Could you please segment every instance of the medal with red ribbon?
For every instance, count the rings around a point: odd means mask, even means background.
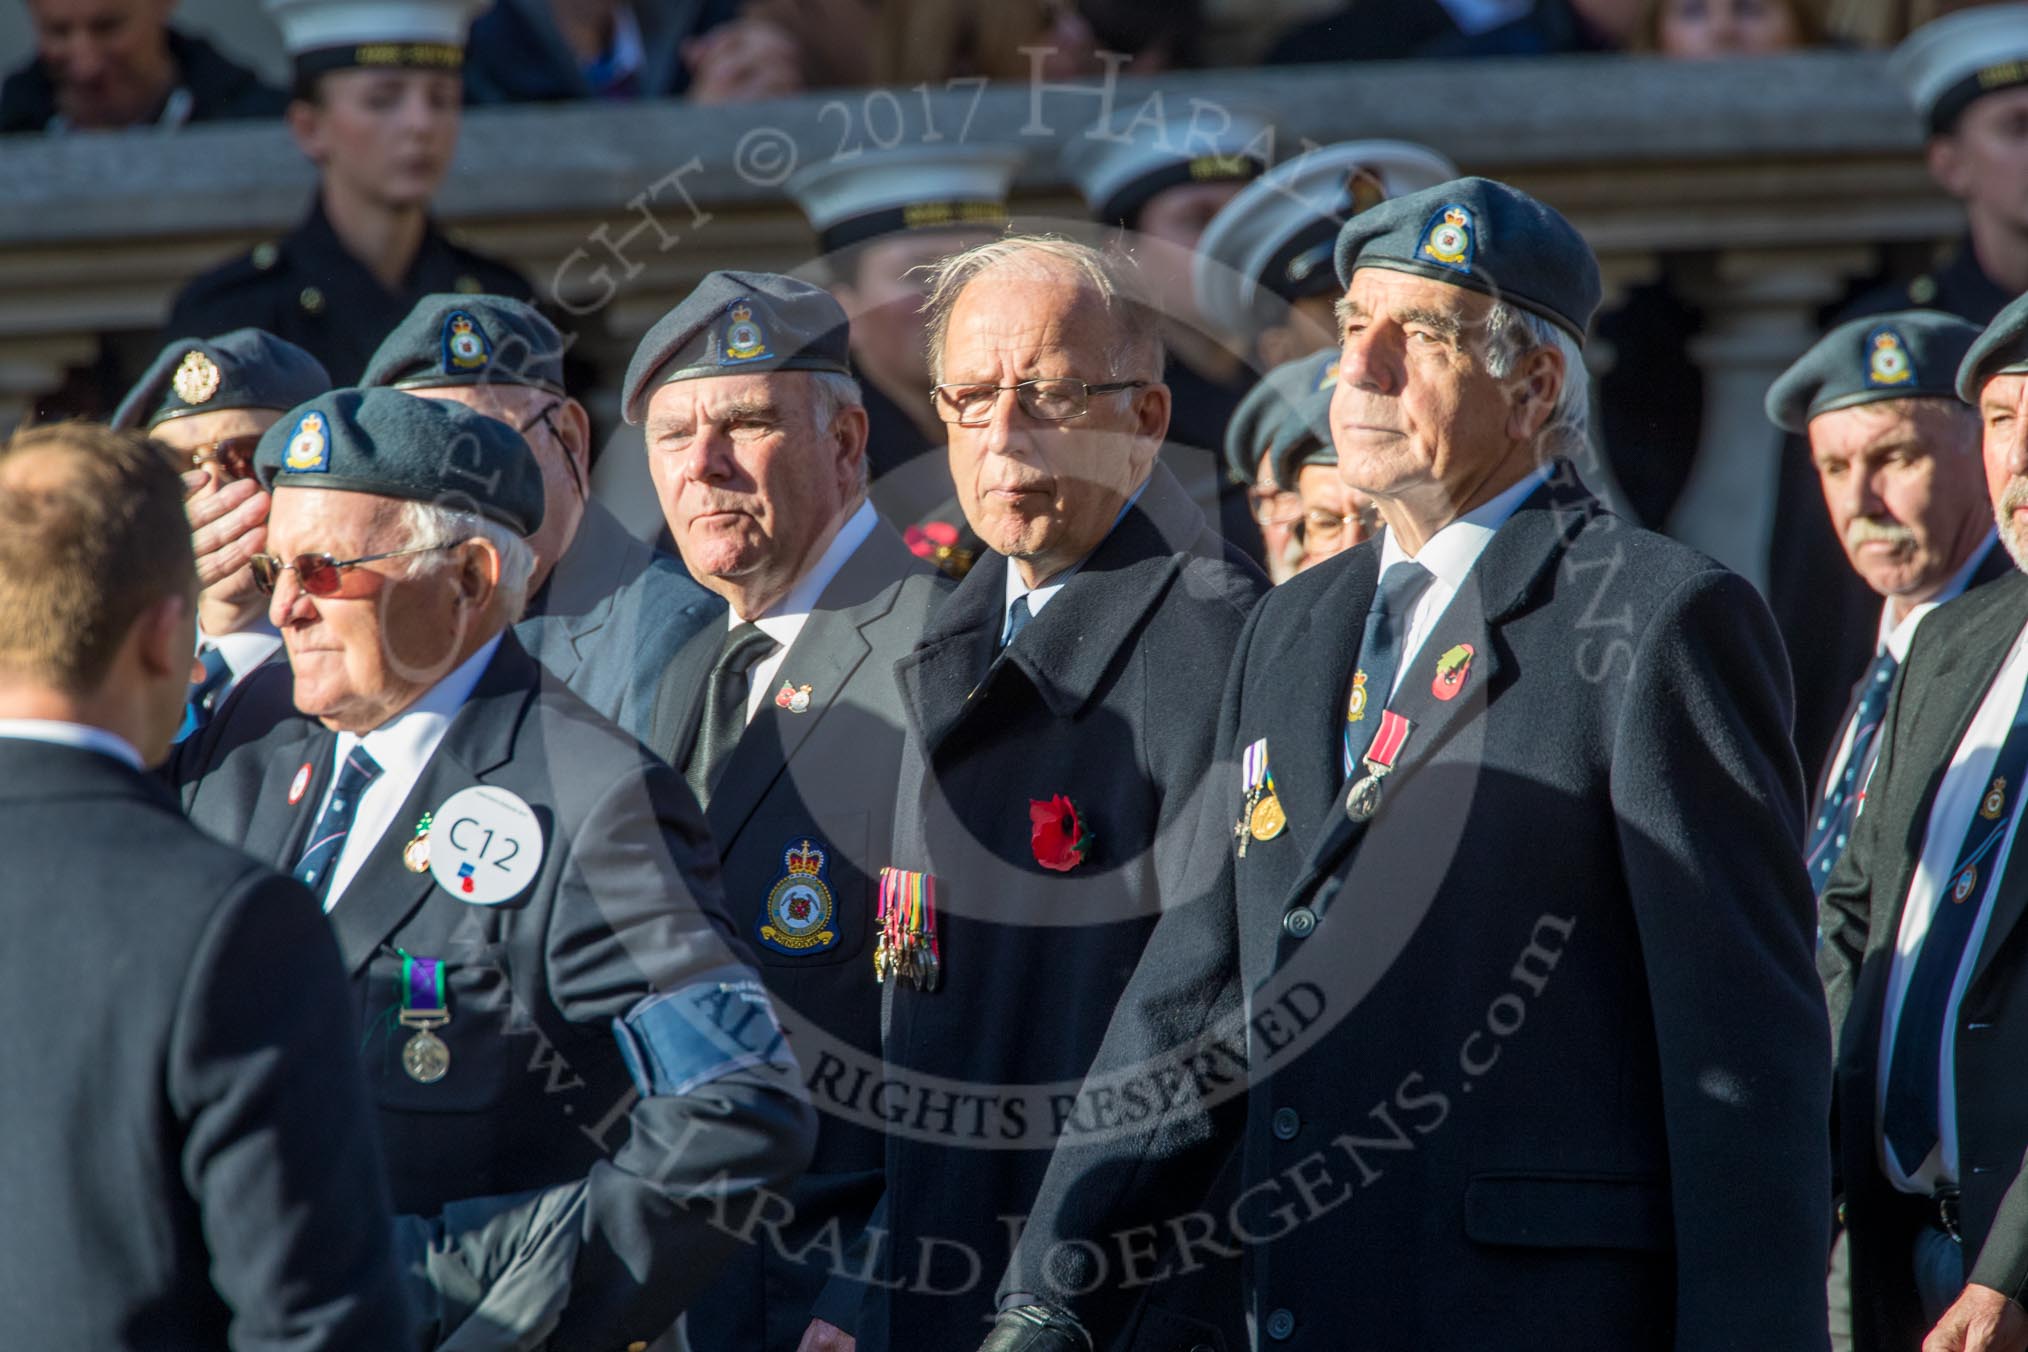
[[[1363,824],[1372,818],[1380,806],[1383,780],[1392,771],[1413,728],[1413,724],[1392,709],[1385,709],[1380,716],[1380,723],[1372,743],[1362,758],[1366,774],[1351,786],[1345,801],[1345,810],[1351,821]]]

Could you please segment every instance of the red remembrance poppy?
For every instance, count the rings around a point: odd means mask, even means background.
[[[1034,800],[1030,801],[1031,843],[1036,861],[1044,867],[1056,871],[1068,871],[1084,861],[1092,846],[1093,840],[1072,801],[1065,795],[1059,794],[1046,801]]]

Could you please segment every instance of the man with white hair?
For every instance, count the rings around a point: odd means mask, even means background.
[[[2020,1304],[2028,1288],[2028,1096],[2020,1091],[2019,1065],[2028,1048],[2019,929],[2026,890],[2014,849],[2028,768],[2028,577],[2028,379],[2028,297],[2005,308],[1965,353],[1955,386],[1982,423],[1985,477],[2000,538],[2017,569],[1938,610],[1918,630],[1884,713],[1878,759],[1850,840],[1822,895],[1824,940],[1819,962],[1837,1034],[1837,1113],[1844,1215],[1850,1240],[1854,1349],[1865,1352],[1921,1346],[1928,1352],[2018,1352],[2028,1345],[2028,1318]]]
[[[1810,968],[1813,906],[1800,858],[1801,773],[1789,744],[1788,669],[1771,619],[1750,584],[1665,538],[1626,526],[1579,485],[1567,461],[1588,435],[1580,341],[1601,294],[1596,259],[1564,218],[1504,184],[1467,178],[1376,206],[1349,221],[1335,245],[1343,341],[1330,421],[1345,482],[1378,502],[1384,533],[1279,585],[1253,614],[1231,672],[1191,875],[1219,905],[1181,904],[1163,916],[1072,1110],[1101,1128],[1060,1144],[1007,1278],[993,1349],[1108,1347],[1149,1280],[1183,1280],[1212,1244],[1243,1250],[1257,1348],[1826,1349],[1824,1267],[1829,1238],[1828,1051],[1822,998]],[[1243,1186],[1230,1208],[1199,1203],[1235,1147]]]
[[[670,769],[546,674],[508,631],[524,603],[545,496],[538,461],[514,429],[453,402],[370,388],[331,392],[295,409],[262,436],[253,467],[272,497],[264,552],[252,561],[290,660],[258,670],[180,751],[173,768],[190,819],[293,875],[324,904],[354,993],[362,1053],[396,1209],[454,1236],[543,1192],[564,1198],[502,1241],[538,1243],[560,1274],[517,1315],[564,1346],[624,1347],[663,1335],[734,1242],[683,1201],[699,1188],[731,1206],[791,1179],[807,1160],[813,1130],[794,1067],[744,943],[730,931],[717,885],[717,859],[696,804]],[[440,1283],[442,1332],[466,1319],[459,1299],[484,1273],[459,1286]]]

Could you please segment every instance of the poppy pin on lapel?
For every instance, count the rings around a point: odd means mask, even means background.
[[[807,712],[811,702],[812,687],[808,684],[796,686],[786,680],[775,696],[774,701],[777,706],[797,714]]]
[[[1450,701],[1463,689],[1475,654],[1474,648],[1468,644],[1458,644],[1445,651],[1438,660],[1431,688],[1432,697],[1440,701]]]

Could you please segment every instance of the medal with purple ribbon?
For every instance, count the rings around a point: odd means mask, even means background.
[[[1374,816],[1381,802],[1382,781],[1394,767],[1413,727],[1412,723],[1393,710],[1382,710],[1378,730],[1363,759],[1367,773],[1350,788],[1345,803],[1345,811],[1352,822],[1364,824]]]
[[[420,1083],[435,1083],[447,1074],[450,1058],[448,1046],[432,1031],[450,1021],[442,963],[438,959],[413,956],[403,952],[401,1025],[417,1030],[403,1047],[402,1062],[407,1075]]]

